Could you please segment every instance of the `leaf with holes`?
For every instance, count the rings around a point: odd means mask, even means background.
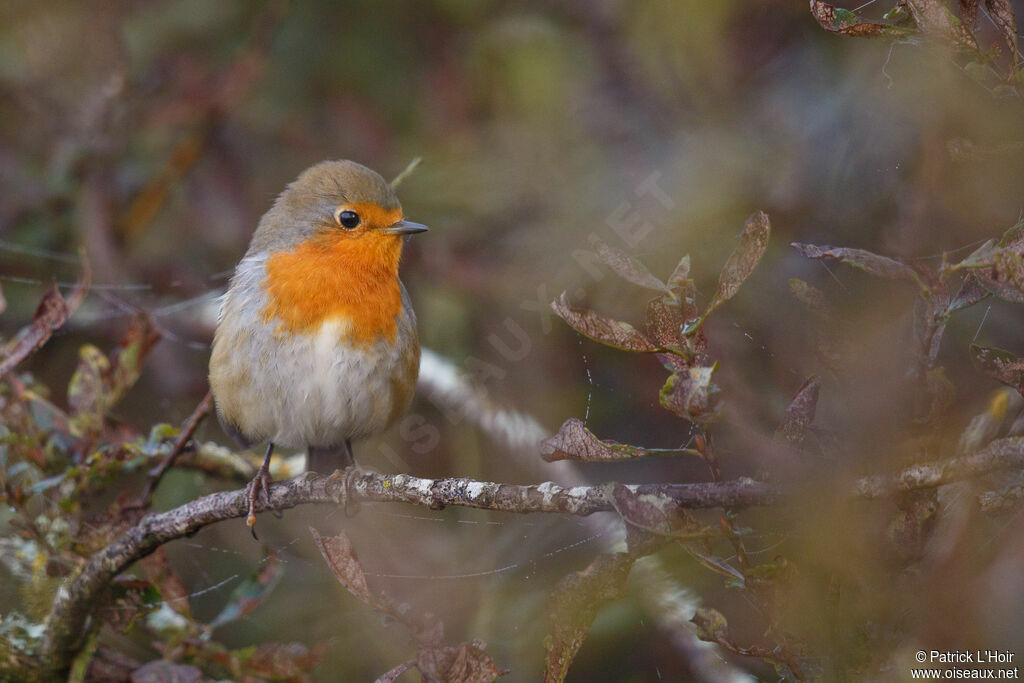
[[[594,234],[590,236],[590,245],[597,253],[600,259],[619,276],[628,281],[639,286],[661,292],[669,292],[665,284],[655,276],[637,259],[607,244]]]
[[[972,344],[970,350],[972,360],[976,367],[987,375],[1011,387],[1024,395],[1024,360],[1010,352],[999,348],[981,346]]]
[[[826,31],[848,36],[861,37],[875,37],[902,38],[912,33],[911,29],[863,20],[852,12],[818,0],[811,0],[810,7],[812,15]]]
[[[743,283],[751,274],[765,253],[770,235],[770,222],[766,213],[759,211],[750,216],[745,224],[740,243],[727,260],[720,273],[718,287],[704,314],[705,318],[720,305],[733,297]]]
[[[645,352],[660,351],[659,347],[652,342],[632,326],[627,323],[618,321],[590,310],[572,307],[569,303],[567,295],[563,292],[559,298],[552,302],[551,307],[557,315],[579,333],[603,344],[626,351]]]
[[[546,656],[545,683],[560,683],[565,677],[573,660],[584,641],[595,616],[603,605],[621,595],[635,558],[627,553],[608,553],[597,556],[585,570],[568,575],[555,587],[549,600],[548,633],[545,639]]]
[[[943,42],[956,49],[977,52],[978,47],[973,35],[949,9],[943,0],[910,0],[906,4],[914,21],[923,34],[932,38]]]
[[[584,423],[577,418],[571,418],[565,421],[557,434],[541,442],[540,449],[542,458],[549,462],[561,460],[572,460],[594,462],[609,462],[627,460],[653,455],[678,454],[688,451],[676,449],[649,449],[620,443],[610,440],[601,440],[585,427]]]

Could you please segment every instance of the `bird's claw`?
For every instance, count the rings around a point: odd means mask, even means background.
[[[261,466],[246,488],[246,498],[248,502],[248,514],[246,520],[247,527],[253,528],[256,522],[255,511],[257,500],[259,500],[264,504],[269,503],[269,486],[272,480],[270,476],[268,467]],[[255,532],[253,529],[253,534],[255,537]]]

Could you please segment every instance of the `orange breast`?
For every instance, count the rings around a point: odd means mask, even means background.
[[[263,284],[269,297],[263,312],[264,322],[277,322],[277,333],[316,333],[326,320],[341,319],[349,342],[369,346],[382,337],[393,341],[397,332],[396,318],[401,312],[402,304],[398,273],[402,242],[400,238],[374,230],[358,236],[347,235],[335,230],[328,230],[291,251],[272,254],[265,263],[266,278]]]

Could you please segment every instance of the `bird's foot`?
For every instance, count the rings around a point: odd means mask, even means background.
[[[269,486],[272,482],[269,470],[269,462],[264,462],[246,488],[245,495],[248,502],[248,514],[246,520],[247,527],[253,528],[256,522],[255,511],[258,500],[264,504],[269,503]],[[255,532],[253,529],[253,534],[255,537]]]

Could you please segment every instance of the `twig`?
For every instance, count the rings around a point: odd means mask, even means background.
[[[171,450],[158,466],[151,471],[145,488],[137,503],[137,507],[142,508],[148,507],[155,489],[162,477],[184,450],[199,425],[211,410],[213,398],[209,391],[183,425],[180,433]]]

